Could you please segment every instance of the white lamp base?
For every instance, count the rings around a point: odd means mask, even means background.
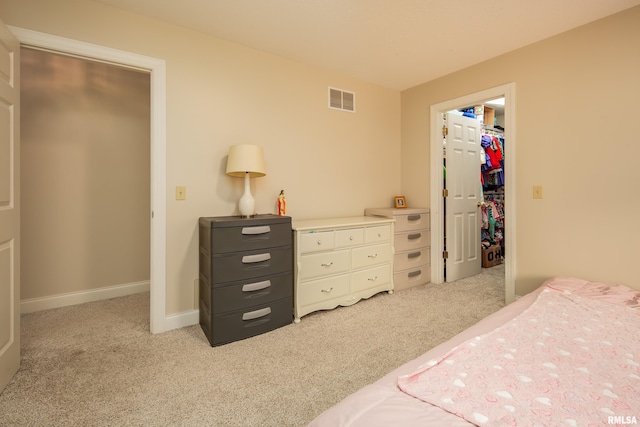
[[[239,210],[242,217],[247,218],[252,217],[255,213],[255,201],[251,193],[250,186],[250,180],[249,173],[245,173],[244,189],[244,193],[239,202]]]

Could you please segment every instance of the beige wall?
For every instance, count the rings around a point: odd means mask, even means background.
[[[400,93],[315,67],[304,65],[198,33],[85,0],[4,0],[0,5],[0,19],[7,24],[166,60],[167,84],[167,293],[167,315],[194,309],[194,281],[198,276],[197,219],[201,216],[229,215],[237,213],[236,203],[242,192],[242,180],[228,177],[224,173],[228,146],[238,143],[254,143],[264,146],[268,176],[254,180],[252,185],[259,213],[274,212],[276,197],[282,188],[286,192],[288,214],[298,219],[362,214],[365,207],[390,206],[392,197],[400,191]],[[327,109],[327,86],[355,92],[357,113],[353,114]],[[178,185],[187,187],[187,201],[175,201],[175,189]]]
[[[231,143],[257,143],[265,147],[268,175],[252,182],[259,212],[272,212],[278,191],[286,189],[289,215],[299,218],[361,214],[363,207],[388,205],[391,196],[401,191],[413,205],[429,205],[429,105],[511,82],[516,82],[517,164],[517,238],[516,293],[524,294],[552,275],[574,275],[594,280],[612,281],[638,287],[634,265],[639,229],[635,220],[640,204],[633,193],[639,180],[640,130],[633,126],[640,92],[638,73],[640,66],[640,11],[638,7],[400,93],[327,71],[249,49],[198,33],[84,0],[6,0],[0,3],[0,19],[8,24],[167,60],[167,315],[194,309],[194,281],[197,277],[197,217],[237,213],[235,203],[242,190],[241,180],[224,176],[225,155]],[[357,114],[334,111],[326,108],[327,85],[357,93]],[[187,186],[187,201],[174,201],[176,185]],[[532,185],[544,185],[544,200],[532,200]]]
[[[147,73],[31,49],[21,49],[21,127],[22,207],[21,211],[22,269],[21,300],[25,300],[149,280],[150,194],[150,77]]]
[[[425,206],[429,204],[429,110],[431,105],[515,81],[516,115],[516,211],[517,219],[516,242],[516,294],[521,295],[531,291],[545,279],[557,275],[579,276],[586,279],[619,283],[640,289],[637,270],[637,243],[640,239],[638,216],[640,201],[635,194],[640,180],[640,128],[633,124],[638,121],[640,93],[640,6],[411,89],[402,92],[402,189],[407,197]],[[544,186],[544,200],[532,200],[532,185]],[[506,141],[506,156],[514,141]]]

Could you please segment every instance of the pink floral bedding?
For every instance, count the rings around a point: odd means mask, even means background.
[[[583,281],[576,286],[576,279],[556,278],[546,284],[534,303],[517,317],[491,332],[464,342],[438,360],[431,361],[414,374],[399,376],[398,385],[403,392],[457,415],[476,425],[493,425],[596,426],[637,419],[640,423],[640,315],[639,292],[625,287],[600,284]]]

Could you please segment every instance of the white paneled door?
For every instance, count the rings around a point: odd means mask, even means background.
[[[481,207],[480,154],[482,129],[480,121],[470,118],[448,113],[447,118],[448,133],[446,137],[446,188],[448,192],[446,199],[446,218],[445,222],[446,236],[445,247],[448,254],[446,261],[446,281],[450,282],[481,273]]]
[[[4,24],[0,21],[0,392],[4,389],[20,366],[20,312],[19,301],[20,297],[19,244],[20,227],[19,202],[19,154],[20,150],[19,141],[19,61],[20,46],[18,41]]]

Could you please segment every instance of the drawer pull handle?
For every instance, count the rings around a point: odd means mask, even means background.
[[[374,276],[373,278],[368,278],[369,281],[376,281],[378,278],[378,276]]]
[[[418,271],[409,272],[408,275],[409,278],[415,277],[420,275],[421,274],[421,270],[416,270]]]
[[[266,261],[271,259],[271,257],[270,253],[263,253],[265,254],[247,255],[242,257],[242,263],[246,264],[251,263],[256,263]]]
[[[419,239],[421,237],[421,233],[417,233],[413,234],[409,234],[408,236],[408,239],[411,240]]]
[[[324,293],[331,293],[333,289],[333,287],[332,287],[328,289],[321,289],[321,292]]]
[[[421,252],[419,251],[417,252],[410,253],[407,255],[409,259],[419,257],[421,256]]]
[[[318,245],[321,245],[322,244],[322,240],[319,239],[317,242]]]
[[[243,313],[242,318],[243,321],[251,320],[266,316],[270,314],[271,314],[271,307],[261,309],[257,310],[251,312]]]
[[[349,238],[350,241],[353,241],[354,239],[353,235],[352,237],[351,235]]]
[[[271,284],[270,280],[265,280],[267,281],[255,282],[257,283],[247,284],[243,285],[242,290],[242,292],[251,292],[260,290],[265,289],[271,286]]]
[[[322,263],[321,266],[324,267],[329,267],[333,265],[333,262],[328,262],[330,263]]]
[[[419,214],[412,214],[414,215],[410,215],[406,218],[410,221],[415,221],[420,219],[421,217],[421,215]]]
[[[242,230],[242,234],[245,235],[250,235],[265,234],[270,232],[270,226],[257,226],[255,227],[243,227]]]
[[[378,237],[382,237],[382,233],[378,233]]]
[[[368,255],[369,258],[373,258],[373,259],[377,258],[378,254],[376,253],[377,254]]]

